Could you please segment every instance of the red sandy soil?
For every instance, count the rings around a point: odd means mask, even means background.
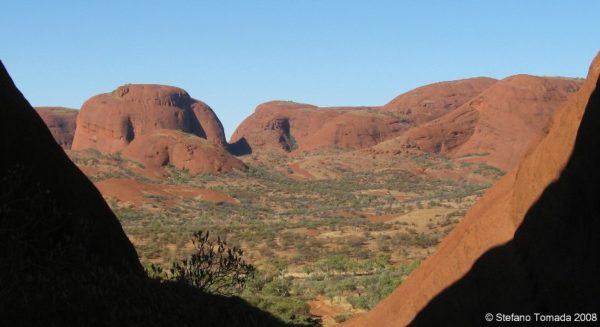
[[[36,111],[49,129],[56,142],[64,149],[70,149],[72,144],[76,127],[76,121],[79,110],[60,107],[35,107]]]
[[[289,176],[295,179],[304,180],[310,180],[315,179],[315,176],[313,175],[309,172],[301,167],[302,162],[296,162],[289,165],[293,172],[294,173],[289,175]]]
[[[155,200],[144,195],[152,195],[164,197],[166,202],[171,205],[175,205],[177,200],[181,198],[189,198],[198,199],[211,202],[237,204],[240,202],[226,194],[208,189],[188,187],[173,185],[149,184],[141,183],[135,180],[129,179],[115,178],[101,181],[95,184],[105,198],[114,198],[125,203],[130,203],[136,206],[140,206],[146,203],[150,203]]]
[[[328,316],[332,317],[338,315],[344,311],[339,308],[333,307],[325,302],[325,298],[321,295],[318,295],[315,299],[309,302],[310,309],[310,313],[315,316],[321,317]]]
[[[594,143],[597,147],[597,128],[592,121],[585,122],[584,112],[589,119],[597,119],[598,98],[593,98],[600,72],[600,55],[592,63],[587,80],[580,91],[574,95],[556,111],[547,134],[538,145],[529,149],[525,157],[475,204],[455,229],[443,240],[438,249],[387,298],[368,313],[348,322],[343,326],[407,326],[423,308],[416,325],[429,326],[452,318],[470,325],[484,322],[478,311],[488,302],[504,308],[514,307],[516,302],[520,310],[545,310],[550,312],[554,309],[589,304],[597,289],[597,259],[588,257],[597,236],[584,228],[597,211],[595,196],[597,173],[586,179],[586,169],[592,170]],[[507,80],[507,88],[516,85],[527,91],[526,103],[532,96],[529,76],[519,76]],[[543,79],[534,84],[536,88],[546,88],[550,83],[560,90],[572,82]],[[561,92],[548,97],[548,105],[565,95]],[[496,106],[497,116],[505,110]],[[468,105],[480,108],[484,102]],[[503,244],[501,248],[486,252],[494,247]],[[533,103],[533,112],[540,108]],[[568,162],[568,172],[562,172]],[[498,258],[495,265],[491,258]],[[531,209],[535,203],[538,209]]]
[[[319,235],[324,232],[318,229],[310,228],[301,227],[297,228],[291,229],[291,231],[300,235],[312,236],[313,237],[314,237]]]
[[[367,194],[375,196],[385,196],[389,194],[390,194],[390,192],[386,190],[371,190],[367,192]]]
[[[94,148],[104,153],[113,153],[121,150],[137,137],[149,134],[158,129],[174,129],[194,134],[218,146],[225,146],[226,144],[222,125],[210,107],[202,102],[191,98],[187,92],[179,88],[161,85],[141,84],[129,84],[120,87],[110,93],[101,94],[91,98],[84,103],[77,118],[77,128],[75,132],[72,149],[77,150],[89,148]]]
[[[378,215],[373,213],[363,212],[358,212],[341,210],[334,213],[336,214],[334,215],[345,218],[349,218],[358,217],[367,219],[371,222],[376,223],[381,223],[391,221],[401,215],[397,214],[383,215]]]
[[[363,216],[367,218],[370,222],[375,223],[382,223],[390,221],[396,218],[401,215],[395,214],[384,215],[380,215],[369,213],[362,213],[361,216]]]

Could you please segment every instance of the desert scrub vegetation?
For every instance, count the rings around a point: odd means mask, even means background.
[[[90,167],[94,168],[95,172],[85,175],[94,182],[97,182],[112,178],[127,178],[134,179],[141,182],[148,183],[152,183],[152,181],[146,177],[136,172],[135,169],[144,168],[144,166],[138,162],[125,159],[121,157],[121,153],[117,152],[113,154],[104,154],[95,149],[88,149],[80,151],[66,151],[72,161],[80,167]]]
[[[482,163],[480,163],[474,171],[475,173],[483,175],[489,175],[497,177],[504,176],[505,172],[498,168],[493,166]]]
[[[384,114],[391,117],[395,119],[399,122],[403,124],[410,125],[412,125],[413,121],[408,115],[401,114],[396,112],[383,112],[383,114]]]
[[[244,258],[255,267],[254,274],[246,280],[246,288],[237,291],[241,297],[258,307],[275,313],[279,318],[289,322],[307,323],[312,319],[309,313],[310,304],[318,295],[343,308],[353,308],[343,312],[350,315],[373,305],[387,293],[384,289],[391,288],[405,277],[406,267],[423,259],[434,250],[441,239],[460,221],[467,209],[484,191],[497,176],[485,175],[477,183],[461,179],[432,178],[417,171],[387,166],[374,170],[337,169],[335,178],[312,180],[295,180],[284,172],[290,161],[280,158],[270,166],[256,162],[244,170],[193,176],[184,170],[168,167],[169,178],[153,182],[167,185],[204,188],[224,193],[236,199],[238,203],[214,203],[197,198],[186,197],[169,200],[147,197],[148,205],[134,206],[114,201],[110,203],[135,247],[142,262],[146,265],[154,264],[168,273],[173,261],[181,263],[192,255],[195,247],[189,236],[198,230],[210,230],[213,235],[219,235],[230,246],[244,249]],[[406,154],[400,160],[426,165],[428,170],[460,169],[471,174],[479,166],[469,163],[465,165],[450,158],[427,154]],[[390,258],[383,267],[374,260],[382,255]],[[273,268],[283,265],[285,269]],[[303,154],[307,158],[314,154]]]
[[[192,243],[194,247],[193,252],[189,257],[180,261],[172,263],[168,272],[163,270],[162,267],[152,264],[149,269],[149,275],[153,277],[165,278],[173,281],[186,283],[199,289],[205,292],[224,295],[232,295],[240,292],[245,288],[247,279],[252,277],[255,271],[255,267],[248,263],[243,258],[243,250],[236,246],[230,247],[227,242],[219,237],[210,239],[210,232],[199,231],[193,234]]]
[[[221,237],[211,238],[209,232],[199,231],[193,234],[192,241],[194,248],[193,253],[185,259],[171,263],[171,267],[167,270],[158,265],[150,264],[146,270],[150,278],[163,282],[174,282],[192,286],[200,291],[217,295],[234,296],[239,296],[245,299],[250,303],[273,314],[285,322],[296,325],[309,326],[317,326],[319,321],[310,315],[308,306],[305,298],[291,296],[298,290],[294,290],[290,279],[285,277],[286,261],[279,259],[275,259],[270,262],[276,272],[271,271],[266,273],[258,272],[252,264],[247,263],[243,257],[243,250],[236,246],[230,246]]]
[[[225,297],[204,292],[185,283],[148,278],[138,266],[135,256],[127,257],[127,248],[118,248],[122,253],[97,251],[110,242],[120,242],[113,234],[101,234],[102,239],[89,230],[89,219],[115,219],[110,216],[89,216],[72,205],[72,199],[51,190],[41,180],[37,171],[18,167],[1,173],[0,183],[11,186],[0,189],[0,268],[0,326],[82,326],[91,324],[101,326],[114,325],[165,326],[213,325],[240,326],[290,326],[237,297]],[[113,230],[119,232],[118,225],[110,225]],[[103,200],[90,198],[98,204]],[[95,248],[94,243],[102,245]]]

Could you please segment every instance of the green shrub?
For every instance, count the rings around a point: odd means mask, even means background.
[[[292,284],[290,280],[286,278],[281,277],[277,277],[272,279],[272,280],[264,285],[263,290],[266,294],[268,294],[280,297],[289,297]]]
[[[346,321],[352,318],[352,314],[347,312],[345,313],[344,313],[334,316],[334,321],[337,323],[341,323]]]
[[[219,237],[215,240],[209,238],[209,232],[198,231],[194,234],[192,241],[194,245],[195,251],[190,257],[179,262],[173,263],[170,269],[170,279],[192,285],[201,290],[210,293],[228,295],[238,293],[245,288],[247,279],[255,272],[255,268],[243,260],[243,250],[237,247],[229,247],[226,242]],[[154,274],[161,274],[160,268],[153,267]]]

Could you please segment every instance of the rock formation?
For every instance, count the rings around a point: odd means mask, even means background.
[[[555,314],[583,312],[599,312],[600,306],[596,296],[600,291],[600,263],[598,259],[600,240],[595,233],[600,227],[600,209],[597,199],[597,186],[600,182],[600,157],[597,151],[599,146],[600,104],[599,78],[600,72],[600,56],[596,56],[582,89],[557,110],[549,127],[548,133],[538,145],[530,149],[522,162],[506,175],[478,201],[459,224],[440,245],[437,251],[406,279],[393,293],[370,312],[344,324],[344,326],[439,326],[469,326],[486,324],[484,316],[490,312],[496,320],[496,313],[535,314]]]
[[[93,97],[85,102],[82,107],[77,119],[77,128],[73,142],[72,150],[77,150],[93,148],[105,153],[113,153],[121,150],[136,138],[145,135],[150,134],[157,129],[173,129],[193,134],[205,139],[217,146],[225,147],[226,143],[223,128],[217,117],[209,106],[202,102],[192,98],[182,89],[170,86],[143,84],[128,84],[120,87],[110,93],[101,94]]]
[[[64,149],[70,149],[72,144],[76,126],[76,121],[78,110],[60,107],[36,107],[35,109],[49,129],[57,143]]]
[[[573,79],[536,77],[527,75],[516,75],[504,79],[495,83],[480,94],[458,108],[434,120],[412,129],[399,138],[398,143],[430,152],[446,153],[454,157],[462,157],[470,161],[483,162],[506,171],[518,163],[532,142],[537,142],[547,131],[546,127],[553,113],[566,99],[568,95],[577,91],[581,83]]]
[[[235,145],[235,153],[241,154],[253,151],[302,151],[331,148],[348,149],[364,149],[375,146],[372,153],[395,153],[407,148],[414,148],[429,152],[444,153],[472,162],[483,162],[506,171],[518,162],[530,144],[539,140],[554,111],[572,93],[578,90],[581,83],[575,79],[537,77],[518,74],[499,81],[489,78],[481,77],[430,84],[400,95],[382,107],[352,107],[322,108],[294,102],[274,101],[259,105],[254,113],[241,124],[231,138]]]
[[[385,105],[381,110],[385,112],[389,112],[401,115],[419,125],[439,117],[459,107],[479,94],[494,84],[497,80],[485,77],[478,77],[466,79],[435,83],[423,86],[402,94]]]
[[[214,173],[224,171],[229,171],[233,169],[241,169],[245,167],[244,163],[230,154],[225,148],[221,147],[215,146],[208,141],[195,135],[175,130],[162,129],[137,137],[123,150],[122,155],[125,158],[137,161],[143,164],[146,168],[155,169],[171,164],[177,168],[187,170],[192,174]]]
[[[324,148],[357,149],[374,145],[383,140],[399,134],[408,128],[408,124],[402,122],[392,114],[382,113],[371,107],[343,107],[321,108],[311,105],[285,101],[271,101],[258,106],[253,114],[245,120],[236,130],[231,139],[233,144],[242,142],[247,144],[252,151],[259,150],[292,151],[297,149],[299,152]]]
[[[148,278],[143,270],[132,245],[127,238],[118,221],[95,187],[67,157],[39,116],[17,89],[0,62],[0,111],[2,163],[0,173],[1,186],[0,233],[0,326],[83,326],[87,325],[160,326],[284,326],[282,322],[238,299],[206,294],[182,283],[162,282]]]

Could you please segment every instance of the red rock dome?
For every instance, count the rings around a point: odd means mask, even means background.
[[[217,146],[226,146],[222,124],[209,106],[202,102],[191,98],[187,92],[180,88],[169,86],[145,84],[131,84],[122,86],[110,93],[101,94],[93,97],[84,103],[77,119],[77,127],[73,141],[72,150],[78,150],[88,148],[94,148],[105,153],[113,153],[121,150],[137,137],[149,134],[158,129],[173,129],[193,134],[205,139]]]

